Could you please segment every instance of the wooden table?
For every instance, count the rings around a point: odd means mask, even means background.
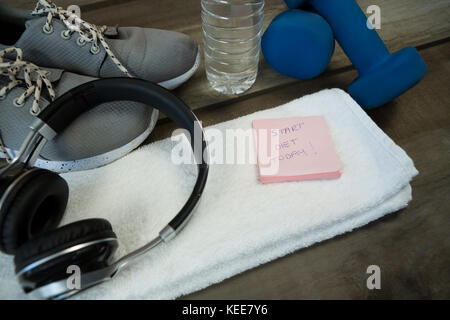
[[[188,295],[185,299],[293,299],[322,298],[365,299],[450,298],[450,97],[449,92],[450,76],[450,0],[358,0],[363,9],[374,3],[381,7],[382,25],[379,34],[392,52],[408,45],[417,47],[429,67],[425,77],[416,87],[389,104],[368,113],[373,120],[398,144],[410,155],[421,174],[412,181],[413,199],[407,208],[352,232],[315,245],[241,274],[199,292]],[[189,82],[174,92],[191,106],[206,126],[277,106],[298,97],[329,87],[345,88],[358,74],[338,46],[328,70],[315,80],[301,81],[277,74],[262,59],[257,80],[252,89],[240,96],[223,96],[210,89],[207,84],[203,66]],[[84,0],[80,1],[58,0],[58,5],[80,4],[83,19],[99,24],[137,25],[181,31],[188,34],[201,43],[200,0]],[[382,273],[382,289],[369,291],[366,287],[366,268],[372,264],[380,265]],[[286,8],[282,0],[266,0],[264,26],[266,27],[273,17]],[[161,119],[152,135],[151,141],[167,137],[175,127],[166,119]],[[19,7],[30,8],[35,1],[25,0],[7,0],[3,2]]]

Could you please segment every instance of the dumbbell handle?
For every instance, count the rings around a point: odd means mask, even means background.
[[[362,106],[366,108],[374,108],[382,105],[394,99],[408,90],[422,79],[425,74],[427,68],[425,63],[415,48],[409,46],[391,55],[375,30],[367,27],[367,18],[355,0],[284,0],[289,8],[297,8],[307,2],[313,6],[314,10],[327,20],[334,32],[334,36],[358,71],[359,75],[348,88],[349,94]]]
[[[309,2],[321,16],[325,18],[331,26],[334,32],[336,39],[353,64],[358,69],[360,76],[370,71],[372,67],[388,58],[390,54],[387,48],[374,29],[367,28],[367,18],[355,0],[315,0],[299,1],[292,0],[285,2],[290,6],[297,2],[297,5],[303,2]]]

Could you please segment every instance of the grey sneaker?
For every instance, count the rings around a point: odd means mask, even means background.
[[[62,69],[84,75],[95,77],[101,77],[133,76],[157,83],[169,89],[175,88],[188,80],[198,68],[200,63],[200,51],[196,42],[187,35],[171,31],[137,27],[100,27],[89,23],[47,0],[40,0],[33,12],[0,6],[0,18],[3,30],[9,30],[0,36],[0,43],[21,48],[24,53],[24,59],[40,66]]]
[[[36,166],[58,172],[63,172],[81,170],[93,168],[109,163],[123,156],[141,144],[151,132],[158,118],[158,111],[143,104],[127,101],[116,101],[109,103],[105,103],[82,115],[61,134],[47,144],[41,153]],[[59,69],[41,68],[33,64],[22,60],[22,51],[16,47],[0,51],[0,141],[0,158],[13,158],[29,132],[29,127],[39,113],[54,99],[76,86],[97,79],[92,77],[72,73]],[[10,60],[3,57],[16,55],[14,60]]]

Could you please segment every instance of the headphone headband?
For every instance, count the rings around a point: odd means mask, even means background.
[[[143,103],[159,110],[166,115],[180,127],[187,130],[190,135],[190,142],[198,168],[198,176],[192,192],[186,203],[178,213],[159,233],[157,237],[145,245],[121,258],[106,268],[85,275],[83,289],[101,281],[108,279],[115,275],[119,269],[133,259],[145,253],[162,242],[172,239],[185,225],[199,201],[207,180],[209,166],[203,159],[203,155],[207,156],[207,145],[204,133],[200,123],[194,114],[186,104],[167,90],[155,84],[135,78],[110,78],[92,81],[72,89],[54,101],[39,114],[38,118],[31,126],[31,131],[25,140],[16,157],[6,168],[0,168],[0,176],[10,172],[15,167],[19,165],[33,165],[40,151],[46,143],[64,130],[82,114],[103,103],[120,100],[125,100]],[[72,294],[76,291],[66,291],[64,279],[38,288],[34,290],[35,294],[45,297],[63,297],[67,294]],[[48,260],[41,259],[20,270],[17,274],[20,282],[25,281],[23,275],[30,270],[38,267]],[[53,259],[70,252],[77,248],[69,248],[63,252],[58,252]]]
[[[194,131],[194,124],[199,121],[186,104],[166,89],[160,86],[144,80],[133,78],[110,78],[96,80],[83,84],[67,92],[52,103],[37,116],[58,134],[70,125],[78,116],[103,103],[120,100],[127,100],[144,103],[158,109],[171,119],[180,127],[188,130],[193,137]]]
[[[170,221],[168,226],[160,233],[165,239],[182,227],[200,198],[207,180],[208,170],[208,165],[203,159],[203,155],[207,154],[207,144],[205,140],[203,129],[198,119],[188,106],[180,99],[167,90],[160,86],[147,81],[135,78],[123,78],[119,77],[95,80],[81,85],[67,92],[53,102],[39,114],[38,119],[31,127],[36,130],[47,140],[51,140],[55,135],[60,133],[82,114],[103,103],[120,100],[127,100],[147,104],[159,110],[176,123],[179,127],[187,130],[190,134],[190,142],[198,168],[198,176],[193,191],[186,203],[177,215]],[[200,132],[201,136],[201,152],[196,152],[195,140]]]

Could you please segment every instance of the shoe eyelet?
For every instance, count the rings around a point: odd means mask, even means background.
[[[67,31],[69,30],[65,30],[61,31],[61,37],[66,40],[69,40],[71,38],[71,34],[68,32]]]
[[[53,26],[51,25],[49,25],[47,29],[46,25],[44,25],[42,29],[44,33],[48,34],[52,34],[54,30]]]
[[[40,111],[41,110],[36,111],[36,112],[32,109],[30,109],[30,114],[34,116],[35,116],[39,115]]]
[[[90,50],[90,53],[94,55],[98,54],[99,52],[100,54],[100,47],[98,46],[92,46]]]
[[[18,98],[15,98],[13,102],[16,107],[23,107],[25,105],[25,101],[21,102],[23,103],[21,105],[18,100],[19,100],[19,96]]]
[[[0,95],[0,100],[4,100],[6,98],[6,94],[4,95]]]
[[[85,42],[87,41],[83,40],[80,36],[77,40],[77,44],[82,47],[83,46],[87,43]]]

